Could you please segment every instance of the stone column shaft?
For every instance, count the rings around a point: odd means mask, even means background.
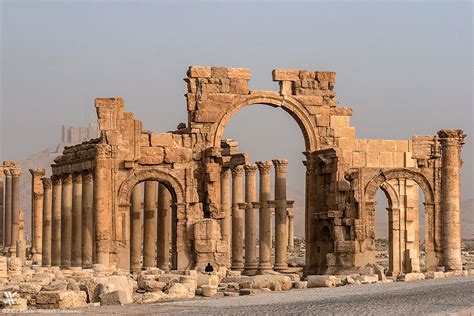
[[[82,182],[82,173],[73,173],[73,183],[72,206],[72,219],[73,225],[72,225],[71,258],[71,267],[82,267],[82,193],[83,189]]]
[[[88,268],[92,267],[93,261],[93,210],[94,188],[93,175],[91,171],[87,171],[82,174],[82,268]]]
[[[257,166],[254,164],[249,164],[244,166],[245,172],[245,200],[246,204],[245,215],[245,262],[244,267],[246,274],[254,274],[257,270],[258,266],[257,257],[257,247],[256,212],[252,205],[252,202],[256,202],[257,198],[256,174]]]
[[[51,266],[51,254],[52,220],[52,182],[50,178],[42,178],[44,194],[43,207],[43,222],[42,245],[42,266]]]
[[[221,175],[221,201],[222,213],[225,215],[221,222],[221,233],[223,240],[225,240],[229,246],[230,250],[231,240],[232,221],[231,208],[231,172],[230,168],[223,168]],[[230,264],[226,266],[229,268]]]
[[[12,244],[12,229],[11,231],[12,225],[12,179],[10,170],[5,170],[5,204],[4,211],[5,216],[4,219],[5,225],[4,223],[5,233],[5,249],[4,249],[7,254],[9,248]]]
[[[141,185],[137,183],[134,187],[132,191],[131,202],[131,217],[130,221],[131,231],[130,245],[131,249],[130,260],[130,267],[131,271],[141,271],[142,240],[142,202]]]
[[[5,203],[4,188],[4,176],[3,172],[0,172],[0,247],[4,246],[5,239],[4,220],[5,209],[4,208],[5,206],[4,201]]]
[[[269,161],[256,162],[260,174],[259,181],[260,192],[259,197],[260,206],[259,213],[259,240],[260,244],[259,251],[259,271],[272,270],[271,259],[272,240],[271,223],[271,211],[267,202],[271,199],[270,186],[270,172],[273,164]]]
[[[442,148],[441,172],[442,176],[441,182],[442,194],[443,234],[443,250],[445,267],[449,270],[462,270],[461,244],[460,209],[460,183],[461,181],[460,170],[462,162],[461,157],[461,149],[464,142],[464,133],[460,130],[442,130],[438,132]]]
[[[156,221],[157,199],[157,181],[145,181],[144,206],[144,239],[143,262],[143,266],[147,268],[150,267],[155,267],[156,263],[155,253],[156,245],[156,230],[157,226]]]
[[[112,231],[111,192],[110,188],[111,184],[111,162],[110,158],[111,154],[111,150],[110,146],[104,143],[100,143],[96,145],[96,160],[94,184],[94,205],[95,209],[94,213],[95,233],[95,258],[98,265],[97,267],[109,269],[110,264],[110,246],[112,235]]]
[[[32,176],[31,197],[32,195],[31,222],[31,231],[32,243],[33,263],[37,264],[41,263],[42,246],[43,220],[43,201],[44,193],[43,184],[41,179],[45,174],[45,169],[29,169]]]
[[[21,172],[20,169],[12,169],[12,215],[12,226],[11,230],[12,234],[12,246],[10,249],[10,254],[16,253],[16,244],[20,237],[19,231],[19,227],[20,221],[19,223],[20,209],[20,176]]]
[[[159,183],[158,190],[158,203],[157,226],[157,267],[168,272],[170,261],[170,211],[170,201],[171,197],[169,191],[163,184]]]
[[[243,216],[243,210],[239,208],[238,203],[243,203],[243,172],[244,170],[242,166],[238,166],[232,169],[232,238],[232,264],[231,269],[234,270],[242,271],[244,267],[243,258],[243,229],[244,229],[243,225],[244,221]]]
[[[71,174],[65,174],[62,179],[61,211],[61,268],[67,268],[71,267],[71,258],[72,236],[72,203],[73,191],[72,178]]]
[[[292,210],[287,212],[288,218],[288,252],[293,252],[294,250],[294,210],[293,212]]]
[[[57,176],[51,176],[52,184],[52,223],[51,250],[51,266],[61,266],[61,214],[62,188],[61,179]]]
[[[287,248],[288,236],[286,202],[286,173],[288,162],[287,160],[272,160],[275,167],[275,199],[276,203],[275,214],[275,269],[280,271],[288,268],[287,263]]]

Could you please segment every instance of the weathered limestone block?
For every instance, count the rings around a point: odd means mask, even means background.
[[[163,282],[168,284],[171,283],[179,283],[181,277],[182,276],[178,274],[174,274],[170,273],[171,274],[164,274],[160,275],[155,279],[159,281],[159,282]]]
[[[211,76],[211,67],[203,66],[190,66],[187,73],[188,77],[193,78],[200,78],[198,77],[205,78],[210,78]]]
[[[261,275],[257,275],[253,277],[252,288],[260,289],[264,288],[268,288],[274,291],[288,290],[292,288],[292,282],[291,278],[285,275],[271,274],[265,274]]]
[[[99,296],[102,294],[111,292],[117,290],[122,290],[126,292],[131,297],[133,291],[134,283],[133,281],[125,276],[109,276],[105,277],[94,277],[88,280],[84,284],[85,288],[90,302],[99,302]]]
[[[307,286],[308,288],[321,287],[334,287],[340,284],[341,284],[341,279],[338,277],[330,275],[308,275],[307,278],[308,283]]]
[[[280,69],[276,69],[272,71],[272,77],[273,81],[284,81],[282,80],[289,81],[295,81],[300,79],[298,70]]]
[[[36,297],[36,305],[38,308],[49,309],[55,309],[72,308],[85,307],[86,305],[87,294],[83,291],[45,291],[47,292],[40,291]]]
[[[168,297],[171,298],[175,299],[180,298],[193,298],[195,295],[194,291],[190,291],[189,287],[179,283],[174,283],[167,291]]]
[[[21,275],[22,271],[22,261],[20,258],[16,257],[10,257],[12,258],[8,258],[7,264],[8,268],[8,273],[9,277],[14,276]]]
[[[425,273],[424,272],[425,278],[426,279],[441,279],[445,278],[445,276],[444,272],[440,271],[430,271]]]
[[[24,283],[20,283],[19,288],[19,293],[24,294],[36,294],[41,291],[42,287],[42,285],[36,283],[30,282],[26,282]]]
[[[172,148],[165,148],[165,156],[164,161],[167,163],[183,163],[188,162],[193,159],[192,158],[192,150],[187,148],[181,147],[176,147]]]
[[[134,303],[144,304],[147,303],[154,303],[168,298],[168,294],[167,294],[163,292],[146,292],[148,293],[140,294],[134,293],[133,295],[133,299]]]
[[[41,291],[64,291],[67,289],[68,283],[64,281],[55,281],[50,284],[42,286]]]
[[[425,279],[425,275],[422,273],[408,273],[403,276],[402,276],[401,280],[407,282],[423,280]]]
[[[140,147],[140,156],[139,163],[142,164],[146,165],[157,164],[161,164],[164,160],[165,155],[164,154],[164,149],[160,147]]]
[[[165,282],[161,282],[153,279],[154,280],[146,279],[140,279],[139,277],[138,284],[139,288],[144,290],[148,292],[154,292],[161,291],[166,287],[166,283]]]
[[[100,304],[105,306],[110,305],[123,305],[133,303],[133,299],[132,298],[126,291],[121,290],[117,290],[112,292],[102,294],[99,296]]]
[[[375,283],[378,281],[379,281],[379,276],[376,274],[364,274],[366,275],[361,275],[357,277],[357,280],[361,282],[362,284],[366,284]]]
[[[174,147],[175,143],[173,138],[173,134],[169,133],[151,133],[150,138],[152,148],[153,147]]]
[[[204,285],[209,285],[218,286],[220,281],[220,279],[218,275],[212,274],[214,275],[206,274],[201,274],[197,276],[197,287],[200,287]]]
[[[217,286],[213,285],[203,285],[201,286],[202,292],[202,296],[209,297],[211,297],[217,294],[218,288]]]

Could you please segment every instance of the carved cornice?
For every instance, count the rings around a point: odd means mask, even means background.
[[[271,161],[258,161],[260,162],[256,162],[256,164],[258,168],[261,175],[269,174],[271,170],[273,165]]]

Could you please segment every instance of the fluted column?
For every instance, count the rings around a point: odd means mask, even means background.
[[[158,203],[157,226],[157,267],[163,270],[167,271],[169,270],[170,256],[169,257],[170,249],[170,205],[170,200],[171,196],[167,188],[161,183],[159,183],[158,188]]]
[[[67,268],[71,267],[71,258],[72,236],[72,199],[73,193],[72,176],[71,174],[67,174],[62,177],[62,185],[61,208],[61,268]]]
[[[261,161],[256,163],[259,170],[260,177],[259,178],[259,187],[260,191],[259,198],[260,205],[259,214],[259,240],[260,244],[259,251],[259,271],[272,270],[271,259],[272,240],[271,225],[271,211],[268,204],[271,195],[270,188],[270,174],[272,166],[272,161]]]
[[[32,260],[35,265],[41,263],[42,248],[43,218],[43,203],[44,191],[43,187],[42,178],[45,174],[45,169],[28,169],[32,176],[31,181],[32,185],[31,190],[32,205],[31,212],[31,225],[32,247]]]
[[[288,268],[287,261],[287,247],[288,235],[287,226],[286,203],[287,205],[286,196],[286,176],[288,161],[284,159],[282,160],[272,160],[275,167],[275,199],[276,203],[275,214],[275,263],[274,268],[278,271],[284,270]]]
[[[112,228],[111,193],[110,189],[111,181],[111,163],[110,159],[111,153],[111,149],[109,145],[105,143],[100,143],[96,145],[96,158],[95,177],[94,182],[95,186],[94,193],[94,202],[95,210],[94,214],[95,232],[95,247],[97,267],[108,269],[110,264],[110,246],[112,235]]]
[[[10,170],[4,170],[5,178],[5,204],[4,209],[5,213],[5,222],[4,226],[5,230],[4,254],[8,254],[10,248],[12,244],[12,229],[11,231],[12,225],[12,179]]]
[[[72,225],[71,260],[71,267],[82,267],[82,189],[82,173],[73,173],[73,183],[72,206],[72,221],[74,224]]]
[[[51,177],[52,185],[52,223],[51,250],[51,266],[61,266],[61,215],[62,209],[61,205],[62,197],[62,182],[60,177],[54,175]]]
[[[243,225],[244,221],[243,214],[243,210],[239,208],[238,204],[243,202],[243,174],[244,170],[242,166],[237,166],[232,169],[232,239],[232,263],[231,270],[237,270],[242,271],[244,267],[243,258]]]
[[[221,222],[221,233],[223,240],[227,241],[230,248],[231,242],[231,232],[232,228],[231,209],[231,172],[230,168],[223,168],[221,174],[221,206],[224,217]]]
[[[256,209],[253,208],[252,203],[256,201],[257,196],[256,187],[256,176],[257,164],[249,164],[244,166],[245,174],[245,200],[246,204],[245,215],[245,262],[244,267],[245,273],[251,275],[256,273],[258,267],[256,247],[257,234],[256,225]]]
[[[21,171],[18,167],[14,169],[11,169],[12,179],[12,226],[11,230],[12,234],[12,246],[10,249],[10,254],[13,256],[16,252],[16,244],[20,237],[19,232],[19,227],[20,221],[19,223],[20,207],[20,179]]]
[[[130,267],[131,271],[140,271],[141,267],[142,243],[142,219],[141,215],[142,211],[142,199],[141,188],[140,183],[134,186],[132,191],[131,202],[131,206],[130,215],[131,213],[130,225],[131,229],[130,236]]]
[[[460,169],[462,164],[461,155],[461,150],[465,136],[462,130],[442,130],[438,132],[442,148],[441,163],[441,174],[443,229],[443,250],[445,267],[449,270],[462,270],[461,244],[460,209],[460,180],[461,182]]]
[[[92,267],[93,261],[93,203],[94,193],[93,195],[94,188],[93,175],[91,171],[86,171],[82,173],[82,268],[88,268]]]
[[[43,200],[43,218],[42,249],[42,266],[51,266],[51,252],[52,220],[52,183],[51,178],[47,177],[42,179],[44,195]]]
[[[145,181],[144,206],[144,236],[143,265],[146,268],[151,267],[155,267],[156,261],[155,257],[156,237],[156,221],[157,199],[156,200],[157,190],[156,181]]]
[[[293,252],[294,250],[294,212],[293,210],[289,210],[287,211],[288,221],[288,252]]]

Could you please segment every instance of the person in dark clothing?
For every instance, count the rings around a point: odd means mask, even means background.
[[[205,268],[205,272],[209,273],[214,271],[214,268],[213,267],[209,262]]]

